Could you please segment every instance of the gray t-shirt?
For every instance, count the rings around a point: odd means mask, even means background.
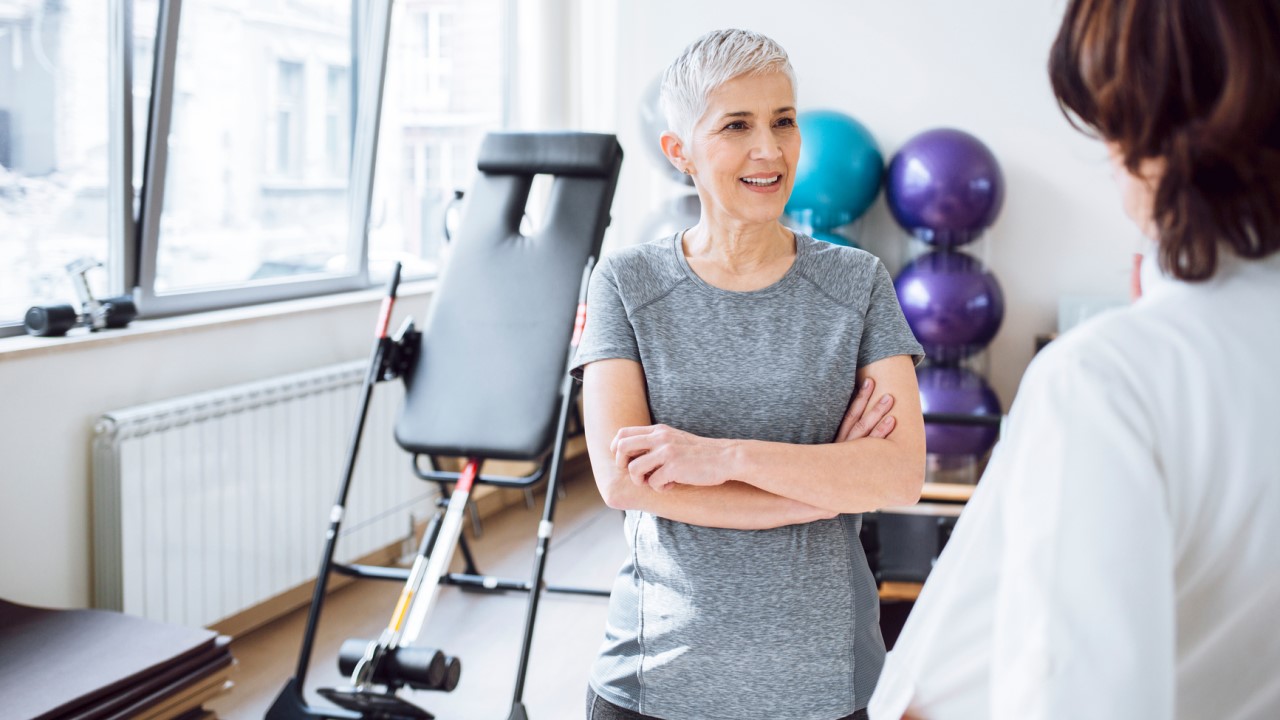
[[[884,660],[877,591],[859,540],[860,514],[757,532],[711,528],[671,521],[646,512],[628,511],[624,528],[631,553],[614,582],[604,643],[589,680],[596,692],[618,706],[670,720],[820,720],[840,718],[866,706]],[[627,248],[602,259],[590,281],[588,321],[573,367],[576,378],[589,362],[612,358],[636,359],[643,366],[652,420],[705,437],[751,439],[801,444],[831,443],[853,394],[858,368],[890,356],[923,354],[903,317],[888,271],[874,255],[796,235],[796,261],[774,285],[751,292],[726,291],[707,284],[687,265],[679,234],[660,241]]]

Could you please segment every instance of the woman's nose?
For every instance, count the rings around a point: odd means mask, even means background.
[[[782,155],[781,144],[770,128],[764,127],[756,130],[752,135],[751,158],[768,160],[777,158]]]

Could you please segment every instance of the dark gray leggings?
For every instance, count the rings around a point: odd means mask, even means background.
[[[586,702],[586,720],[662,720],[659,718],[640,714],[613,704],[602,698],[588,686]],[[868,720],[868,715],[864,708],[838,720]]]

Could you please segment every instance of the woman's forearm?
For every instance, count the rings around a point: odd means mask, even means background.
[[[624,475],[614,482],[600,485],[608,505],[617,509],[645,511],[669,520],[708,527],[745,530],[768,529],[834,517],[833,513],[735,481],[711,487],[675,485],[664,491],[656,491],[646,485],[637,485]]]
[[[918,500],[925,476],[925,434],[913,361],[909,356],[892,356],[860,369],[859,381],[872,378],[877,391],[893,396],[897,420],[892,433],[886,437],[863,437],[845,442],[815,445],[798,445],[761,441],[730,441],[722,466],[723,479],[740,481],[766,491],[839,513],[865,512],[891,506],[912,505]]]
[[[870,437],[820,445],[794,445],[782,443],[702,438],[664,426],[651,426],[641,365],[631,360],[605,360],[591,363],[584,368],[584,416],[588,448],[597,484],[606,503],[615,508],[646,511],[670,520],[711,527],[742,529],[774,528],[915,501],[923,481],[924,440],[911,359],[890,359],[875,364],[872,368],[901,365],[897,373],[910,380],[908,385],[898,378],[898,391],[905,394],[904,411],[889,437]],[[881,387],[893,389],[891,374],[874,378]]]
[[[918,499],[924,477],[924,443],[880,438],[862,438],[848,442],[814,445],[799,445],[760,441],[731,441],[726,444],[723,477],[774,494],[837,513],[851,513],[872,511],[883,507],[914,504]]]
[[[613,454],[613,467],[606,464],[603,438],[596,438],[594,459],[600,455],[597,471],[621,472],[635,485],[660,490],[672,486],[714,487],[733,481],[834,514],[864,512],[890,506],[915,504],[923,485],[925,462],[924,428],[912,357],[903,355],[878,360],[859,371],[859,385],[869,378],[883,397],[867,405],[861,405],[862,390],[849,408],[847,420],[858,416],[858,421],[842,424],[834,442],[819,444],[795,444],[765,441],[706,438],[666,425],[616,423],[607,452]],[[870,423],[892,404],[896,417],[891,432],[870,432]],[[631,413],[648,418],[648,411]]]
[[[807,522],[833,516],[828,512],[736,482],[725,483],[714,487],[679,486],[660,491],[632,480],[625,467],[617,464],[612,442],[619,428],[650,423],[642,367],[634,361],[616,359],[591,363],[584,368],[584,417],[588,451],[597,485],[605,502],[614,508],[649,512],[667,519],[690,524],[730,529],[765,529]]]

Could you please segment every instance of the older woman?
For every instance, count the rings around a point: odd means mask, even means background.
[[[1141,300],[1072,331],[1040,353],[1022,382],[1006,433],[891,655],[872,703],[872,717],[977,718],[1280,718],[1280,551],[1280,448],[1274,427],[1280,395],[1280,122],[1280,4],[1277,0],[1071,0],[1049,58],[1052,86],[1064,109],[1106,141],[1125,210],[1155,245],[1144,261]]]
[[[793,72],[783,49],[763,35],[731,29],[710,33],[691,44],[664,73],[661,99],[671,129],[660,137],[663,150],[675,167],[692,176],[703,206],[699,224],[675,235],[612,254],[599,265],[590,285],[590,318],[574,365],[583,382],[588,449],[598,485],[607,505],[626,510],[626,534],[631,552],[615,581],[606,638],[590,677],[589,718],[829,720],[862,716],[883,661],[876,591],[858,536],[862,512],[916,501],[923,481],[924,442],[913,362],[922,352],[903,319],[889,275],[877,258],[864,252],[822,243],[783,227],[779,220],[793,184],[800,144]],[[885,414],[897,397],[896,417]]]

